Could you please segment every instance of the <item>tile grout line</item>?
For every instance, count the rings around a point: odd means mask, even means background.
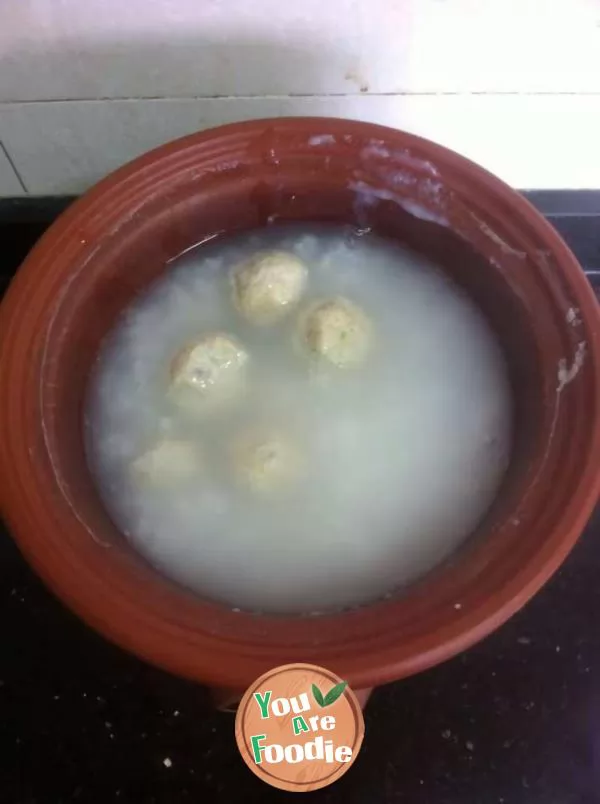
[[[3,153],[6,158],[16,177],[21,187],[25,194],[30,194],[23,179],[20,173],[17,169],[12,158],[11,157],[3,142],[0,139],[0,153]]]
[[[600,91],[585,92],[571,91],[560,92],[542,91],[444,91],[416,92],[404,91],[396,92],[385,92],[290,93],[280,94],[275,93],[255,94],[173,95],[169,94],[156,96],[149,95],[123,96],[78,97],[0,100],[0,106],[72,103],[97,103],[112,102],[190,100],[275,100],[300,99],[357,98],[400,97],[404,98],[421,97],[434,98],[438,97],[467,98],[492,97],[536,97],[563,97],[596,98],[600,97]]]

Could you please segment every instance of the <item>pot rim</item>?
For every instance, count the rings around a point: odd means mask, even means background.
[[[581,459],[578,486],[552,527],[544,544],[510,581],[480,602],[478,608],[456,612],[453,618],[412,646],[409,655],[398,645],[391,645],[373,655],[359,648],[339,659],[322,645],[316,652],[321,660],[356,686],[371,686],[416,673],[452,656],[483,638],[520,609],[556,571],[576,542],[597,501],[600,490],[600,336],[600,317],[596,299],[577,261],[555,230],[525,199],[489,172],[450,150],[416,136],[374,124],[331,118],[283,118],[235,123],[192,134],[150,151],[106,177],[73,203],[41,239],[24,262],[0,307],[0,384],[8,388],[14,367],[11,362],[12,338],[19,326],[19,311],[36,278],[66,241],[77,237],[77,248],[81,253],[90,247],[77,233],[85,230],[90,217],[130,201],[154,180],[159,192],[163,171],[175,170],[197,152],[211,153],[211,145],[230,137],[242,138],[267,127],[274,129],[290,127],[311,132],[323,130],[385,138],[402,137],[404,147],[426,150],[431,160],[464,175],[468,184],[483,188],[486,195],[510,207],[512,216],[518,216],[556,260],[587,329],[587,362],[594,372],[593,407],[587,452]],[[0,454],[1,508],[26,558],[62,600],[104,636],[153,663],[182,676],[230,687],[242,687],[270,667],[267,650],[245,653],[248,646],[228,642],[208,633],[202,646],[196,633],[184,653],[168,649],[185,638],[182,630],[130,601],[120,611],[128,616],[120,620],[113,615],[117,609],[100,609],[86,586],[70,578],[62,555],[39,553],[40,534],[47,524],[33,506],[24,508],[24,498],[37,490],[23,491],[28,479],[21,469],[15,473],[11,457],[23,449],[18,433],[11,426],[12,406],[0,399],[0,434],[7,447]],[[34,459],[29,456],[24,463],[35,477]],[[238,655],[244,658],[243,669],[235,660]],[[332,618],[353,616],[346,612]],[[153,631],[160,625],[160,637]],[[213,652],[221,653],[217,662]]]

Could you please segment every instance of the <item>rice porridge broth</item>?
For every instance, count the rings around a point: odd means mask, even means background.
[[[86,439],[89,461],[108,512],[136,549],[164,574],[203,595],[242,609],[280,613],[314,612],[373,601],[418,578],[448,556],[472,532],[496,496],[510,453],[512,404],[505,360],[485,319],[469,298],[432,264],[391,241],[338,226],[277,226],[202,245],[182,256],[124,313],[103,344],[91,381],[86,414]],[[246,382],[236,398],[201,417],[189,416],[167,394],[170,361],[182,346],[212,332],[230,334],[248,353]],[[231,302],[230,268],[263,249],[280,249],[298,256],[309,268],[301,303],[271,327],[257,327],[246,321]],[[345,297],[360,307],[371,323],[372,346],[363,364],[348,371],[315,372],[297,340],[300,312],[317,299]],[[302,469],[283,491],[264,496],[240,485],[234,476],[232,443],[244,428],[273,427],[293,444]],[[191,483],[146,484],[130,469],[141,454],[163,437],[192,445],[199,460]]]

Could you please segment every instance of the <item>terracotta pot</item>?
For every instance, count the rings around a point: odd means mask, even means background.
[[[330,119],[284,119],[236,124],[184,138],[145,155],[102,181],[71,207],[46,233],[18,273],[1,307],[0,490],[3,513],[24,555],[53,589],[84,620],[114,642],[169,671],[221,688],[240,691],[269,668],[295,660],[325,665],[357,688],[368,688],[421,671],[474,644],[518,610],[555,571],[575,543],[597,499],[600,480],[600,320],[596,301],[575,259],[556,233],[521,196],[480,168],[452,152],[414,136],[370,124]],[[195,596],[164,579],[131,549],[102,508],[85,462],[82,441],[82,402],[88,373],[102,339],[125,306],[183,250],[214,234],[264,225],[275,220],[320,220],[349,222],[393,236],[439,261],[482,307],[504,345],[515,396],[515,442],[510,470],[490,514],[454,558],[395,598],[350,612],[314,618],[267,617],[237,612]]]

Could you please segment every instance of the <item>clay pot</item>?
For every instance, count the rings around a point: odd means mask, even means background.
[[[270,668],[293,661],[317,662],[348,680],[355,689],[368,688],[424,670],[479,641],[519,609],[556,570],[578,538],[597,499],[600,481],[600,320],[597,303],[576,260],[551,226],[519,195],[485,171],[456,154],[417,137],[375,125],[331,119],[280,119],[236,124],[184,138],[149,153],[107,177],[67,210],[43,237],[22,266],[0,309],[0,492],[3,513],[23,553],[52,589],[84,620],[114,642],[171,672],[217,687],[229,699]],[[237,612],[196,596],[166,580],[133,551],[109,519],[99,499],[85,461],[82,440],[82,405],[88,374],[101,341],[125,306],[181,252],[209,236],[267,224],[276,220],[340,221],[371,227],[435,258],[484,310],[504,347],[514,389],[516,425],[512,463],[494,506],[464,547],[442,566],[394,598],[352,611],[315,618],[259,616]]]

